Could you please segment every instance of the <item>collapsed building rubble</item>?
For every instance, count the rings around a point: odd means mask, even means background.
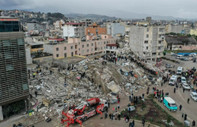
[[[149,75],[145,72],[148,71],[142,67],[138,67],[143,64],[140,64],[130,57],[129,56],[129,60],[121,59],[115,64],[108,62],[102,58],[97,59],[93,59],[87,58],[75,63],[71,64],[61,63],[55,62],[40,64],[33,68],[29,69],[29,80],[31,97],[30,102],[32,107],[36,113],[41,114],[42,118],[45,119],[48,117],[51,117],[55,115],[61,117],[61,111],[66,108],[70,106],[79,104],[83,100],[94,97],[98,97],[107,100],[111,103],[117,102],[116,96],[119,92],[124,91],[129,95],[133,92],[137,92],[139,89],[144,88],[153,83],[157,85],[160,83],[155,78],[149,79]],[[155,76],[154,71],[147,70],[153,72],[153,77]]]

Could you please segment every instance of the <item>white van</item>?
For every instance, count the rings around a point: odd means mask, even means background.
[[[177,81],[177,76],[176,75],[172,75],[169,81],[169,85],[175,85]]]
[[[177,74],[180,75],[182,74],[183,68],[182,67],[178,67],[177,70]]]

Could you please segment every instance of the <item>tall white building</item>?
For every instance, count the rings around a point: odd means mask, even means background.
[[[125,33],[125,26],[123,24],[119,23],[107,23],[107,34],[108,34],[114,37],[117,36],[126,34]]]
[[[133,52],[140,58],[144,60],[145,62],[149,62],[154,63],[160,58],[163,56],[164,46],[164,41],[165,27],[163,26],[131,26],[130,35],[130,47]]]
[[[62,27],[63,29],[63,37],[80,37],[81,39],[81,37],[85,36],[85,24],[83,23],[67,23]]]

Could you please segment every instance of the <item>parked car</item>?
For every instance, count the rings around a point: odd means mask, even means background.
[[[176,74],[177,72],[177,75],[181,75],[183,71],[183,67],[178,67],[177,70]]]
[[[173,65],[169,64],[166,64],[166,68],[173,68]]]
[[[190,94],[191,98],[195,101],[197,101],[197,92],[191,92]]]
[[[184,89],[189,90],[191,89],[190,85],[186,84],[188,83],[183,83],[182,85]]]
[[[177,81],[177,76],[176,75],[172,75],[169,81],[169,85],[175,85]]]
[[[181,82],[182,84],[187,83],[186,80],[186,78],[185,77],[181,77]]]

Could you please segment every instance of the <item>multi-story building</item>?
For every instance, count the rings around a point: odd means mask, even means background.
[[[191,27],[189,25],[185,24],[169,24],[167,25],[166,25],[165,29],[167,34],[168,33],[176,33],[179,34],[177,33],[182,34],[189,34],[190,32]]]
[[[125,34],[125,28],[124,24],[118,23],[107,23],[107,34],[108,34],[114,37],[117,36],[121,36]]]
[[[85,36],[85,24],[83,23],[67,23],[62,27],[63,29],[63,36],[64,38],[75,37],[81,38]]]
[[[92,36],[104,34],[107,34],[107,30],[106,27],[101,27],[95,23],[94,24],[87,27],[86,30],[86,35]]]
[[[57,29],[62,29],[62,25],[66,23],[65,22],[64,20],[59,20],[53,23],[53,24],[56,30]]]
[[[4,117],[8,117],[10,113],[11,114],[18,112],[23,109],[25,108],[25,101],[29,95],[29,91],[28,84],[27,76],[26,61],[25,56],[24,37],[24,33],[20,31],[20,29],[19,20],[14,18],[6,18],[0,17],[0,120],[3,120]]]
[[[44,52],[46,52],[52,54],[54,59],[58,59],[63,58],[75,56],[84,56],[93,55],[99,53],[105,53],[106,51],[106,44],[115,44],[117,40],[108,35],[101,35],[100,38],[97,38],[97,36],[91,37],[93,36],[88,36],[86,37],[86,41],[81,41],[81,39],[79,38],[68,38],[68,40],[66,41],[62,41],[58,43],[49,43],[45,45],[44,46]]]
[[[162,57],[164,49],[164,41],[165,27],[161,26],[131,26],[130,35],[130,47],[133,52],[140,58],[144,60],[146,62],[157,62],[157,59],[161,57]]]

